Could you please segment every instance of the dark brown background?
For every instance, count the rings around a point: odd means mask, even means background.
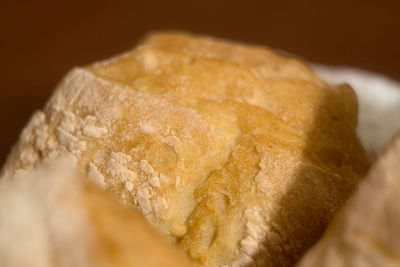
[[[400,1],[355,1],[347,0],[325,1],[278,1],[235,1],[202,0],[196,1],[173,0],[159,1],[130,1],[100,0],[91,2],[85,1],[47,1],[43,0],[21,1],[4,1],[0,1],[0,49],[1,53],[0,70],[0,165],[33,110],[41,107],[57,83],[68,70],[77,65],[84,65],[130,48],[149,30],[162,29],[180,29],[248,42],[263,44],[299,55],[311,61],[328,64],[351,65],[382,73],[400,81]]]

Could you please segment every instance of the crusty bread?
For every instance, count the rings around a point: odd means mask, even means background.
[[[100,267],[141,267],[145,266],[154,267],[186,267],[190,266],[183,253],[161,238],[155,230],[151,228],[140,214],[124,207],[115,199],[87,181],[78,174],[75,163],[66,157],[47,164],[43,164],[33,171],[20,171],[13,177],[4,177],[0,182],[0,267],[68,267],[72,266],[81,267],[95,266]]]
[[[357,121],[357,99],[349,86],[330,87],[313,74],[306,65],[291,57],[276,54],[269,49],[179,33],[158,33],[150,36],[134,50],[105,61],[71,71],[57,89],[43,111],[37,112],[23,132],[20,140],[10,155],[3,171],[7,175],[18,169],[29,169],[41,161],[53,158],[63,152],[71,153],[81,168],[97,183],[120,198],[122,202],[140,210],[151,224],[171,240],[179,244],[195,263],[208,266],[243,266],[254,265],[291,266],[319,237],[332,216],[354,189],[360,178],[368,169],[369,161],[354,132]]]
[[[398,135],[385,152],[373,166],[368,175],[348,202],[333,220],[327,231],[317,245],[307,252],[306,256],[302,260],[299,266],[303,267],[332,266],[338,267],[353,266],[361,267],[374,266],[400,266],[400,208],[399,204],[400,198],[400,135]]]

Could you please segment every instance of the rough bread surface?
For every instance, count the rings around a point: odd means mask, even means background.
[[[357,119],[357,99],[349,86],[330,87],[313,74],[306,65],[294,58],[276,54],[269,49],[179,33],[160,33],[151,35],[138,47],[122,55],[87,67],[72,70],[59,86],[45,108],[34,115],[11,154],[3,172],[11,173],[18,169],[29,169],[42,161],[56,157],[60,152],[69,152],[94,181],[117,196],[127,205],[138,208],[151,224],[171,240],[179,244],[197,265],[214,266],[291,266],[317,240],[335,212],[352,192],[361,177],[368,169],[369,161],[355,134]]]
[[[0,267],[60,267],[79,266],[118,267],[129,266],[136,267],[147,266],[151,267],[170,266],[176,266],[185,267],[190,266],[183,254],[164,240],[151,228],[140,214],[126,209],[111,196],[103,192],[80,176],[75,162],[67,157],[43,164],[31,171],[19,170],[14,177],[6,177],[0,181]]]
[[[400,266],[400,208],[398,204],[400,196],[400,134],[391,145],[374,166],[353,196],[335,218],[322,239],[308,252],[299,265],[304,267],[323,266],[333,266],[337,267],[348,266],[364,267],[369,266]]]

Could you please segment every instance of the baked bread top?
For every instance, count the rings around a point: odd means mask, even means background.
[[[355,134],[357,119],[357,98],[349,86],[332,87],[324,83],[302,62],[292,57],[278,54],[267,48],[251,46],[175,32],[152,34],[135,49],[111,59],[71,71],[57,89],[43,111],[36,113],[24,131],[19,142],[11,154],[3,172],[9,174],[18,169],[29,169],[44,160],[53,158],[64,152],[71,153],[81,168],[100,185],[120,198],[122,202],[141,211],[150,223],[171,240],[179,244],[194,262],[205,266],[291,265],[317,240],[335,212],[354,189],[369,167],[369,161]]]

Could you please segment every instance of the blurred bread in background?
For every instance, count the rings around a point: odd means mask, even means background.
[[[43,163],[33,170],[29,171],[20,170],[13,176],[2,177],[0,181],[0,267],[40,267],[95,266],[104,267],[147,266],[151,267],[172,266],[186,267],[190,266],[182,252],[164,240],[151,228],[140,214],[121,205],[116,199],[93,184],[85,177],[79,173],[75,162],[71,157],[65,156],[52,161]]]
[[[352,197],[336,216],[320,241],[311,249],[307,253],[298,266],[310,267],[317,266],[333,266],[337,267],[346,266],[400,266],[400,232],[399,228],[400,222],[400,208],[398,204],[400,199],[400,135],[398,135],[373,167]]]

